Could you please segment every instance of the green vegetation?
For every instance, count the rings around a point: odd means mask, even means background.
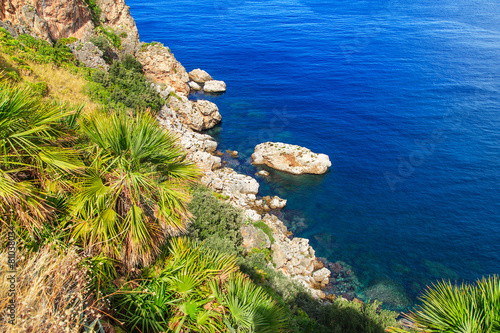
[[[0,45],[3,52],[8,55],[16,55],[18,60],[27,61],[32,61],[45,64],[54,64],[60,66],[66,64],[75,64],[75,58],[68,46],[59,43],[54,47],[46,41],[39,39],[37,39],[29,35],[21,35],[15,40],[4,28],[0,28]]]
[[[97,113],[80,121],[82,130],[89,142],[89,146],[84,148],[88,166],[80,179],[75,184],[76,194],[71,201],[71,216],[75,222],[73,237],[82,241],[83,246],[96,254],[103,254],[111,258],[118,259],[129,270],[137,266],[146,266],[151,263],[159,252],[159,247],[168,237],[182,233],[185,229],[184,222],[187,216],[185,204],[187,197],[180,183],[193,180],[197,177],[198,172],[193,163],[186,160],[183,152],[175,146],[176,141],[173,135],[162,130],[151,116],[144,114],[133,117],[101,114]]]
[[[5,224],[13,223],[28,230],[32,236],[35,228],[42,228],[44,223],[53,221],[56,217],[56,209],[51,204],[68,185],[66,178],[72,173],[83,167],[83,163],[76,157],[75,151],[67,147],[71,142],[71,137],[67,135],[63,120],[72,114],[69,110],[62,109],[57,105],[43,102],[37,94],[26,88],[15,87],[5,83],[0,83],[0,150],[2,154],[0,158],[1,167],[0,172],[0,221]]]
[[[159,260],[147,270],[137,284],[132,282],[117,292],[113,300],[120,318],[130,332],[161,332],[170,330],[175,332],[198,331],[202,332],[225,331],[231,327],[237,332],[276,332],[283,328],[284,318],[280,310],[262,289],[237,272],[236,257],[201,248],[198,243],[182,238],[176,238],[169,243],[168,256]],[[131,285],[135,286],[132,290]]]
[[[95,0],[84,0],[85,3],[90,10],[92,16],[92,20],[95,26],[99,26],[101,22],[100,19],[100,18],[102,11],[100,7],[97,4]]]
[[[253,223],[254,226],[260,229],[268,236],[270,241],[271,241],[271,244],[274,243],[274,238],[272,234],[272,230],[270,228],[265,222],[261,221],[258,221]]]
[[[120,38],[111,28],[107,27],[99,26],[97,29],[97,31],[101,34],[105,36],[110,40],[112,44],[116,49],[120,49],[121,47],[121,40]]]
[[[153,42],[149,43],[143,43],[141,47],[141,52],[145,51],[149,46],[159,45],[163,46],[163,44],[159,42]]]
[[[193,214],[193,222],[188,229],[190,237],[194,240],[201,241],[205,241],[205,246],[212,249],[216,249],[222,252],[233,254],[240,253],[240,247],[242,243],[242,237],[240,232],[240,228],[243,224],[243,220],[242,213],[228,203],[224,203],[216,198],[211,190],[202,186],[196,186],[192,193],[192,199],[188,206],[189,211]]]
[[[500,281],[498,276],[490,276],[477,281],[474,285],[465,284],[459,285],[454,285],[449,282],[444,281],[432,286],[427,289],[421,298],[422,304],[418,307],[416,311],[411,313],[407,316],[409,320],[415,323],[415,327],[420,331],[429,332],[472,332],[477,333],[500,332]],[[392,329],[391,332],[406,332],[405,330],[399,329]]]
[[[107,73],[100,71],[94,71],[91,78],[95,85],[90,85],[89,90],[90,95],[95,99],[113,108],[119,109],[125,107],[133,109],[150,109],[154,111],[159,111],[164,102],[156,91],[152,88],[142,72],[142,66],[132,55],[128,55],[123,58],[122,62],[115,61]]]

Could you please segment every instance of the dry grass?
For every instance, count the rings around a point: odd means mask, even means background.
[[[10,283],[6,278],[12,274],[1,274],[0,279],[0,332],[11,333],[16,332],[77,332],[81,330],[84,322],[94,317],[93,308],[86,303],[90,301],[90,297],[88,293],[88,283],[85,271],[79,268],[80,258],[72,249],[63,255],[47,246],[28,258],[19,258],[19,251],[16,278],[16,297],[17,301],[16,312],[16,325],[8,324],[9,317],[6,316],[7,305],[11,298],[8,294]],[[0,268],[2,272],[9,272],[7,251],[2,251],[0,255]]]
[[[33,73],[29,75],[21,75],[22,79],[30,83],[43,82],[47,83],[49,90],[49,98],[63,103],[67,103],[71,105],[75,105],[85,104],[84,113],[90,112],[101,107],[98,103],[92,101],[85,91],[85,88],[88,83],[83,77],[72,73],[68,70],[63,68],[58,68],[49,64],[44,64],[28,63],[29,67],[32,69]]]
[[[48,86],[49,90],[48,99],[63,103],[67,103],[71,106],[85,105],[84,109],[84,113],[91,112],[103,106],[94,101],[93,102],[86,92],[86,87],[88,83],[82,75],[75,74],[71,73],[68,69],[57,67],[51,64],[40,64],[29,61],[24,61],[30,70],[25,69],[14,61],[11,56],[0,51],[0,71],[5,70],[17,72],[22,81],[32,83],[45,82]]]

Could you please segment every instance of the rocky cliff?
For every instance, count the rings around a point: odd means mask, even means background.
[[[139,35],[134,21],[124,0],[96,0],[97,7],[90,8],[83,0],[0,0],[0,20],[11,27],[17,33],[24,33],[33,35],[52,42],[61,38],[73,37],[80,38],[88,37],[94,34],[95,23],[111,29],[122,38],[122,45],[127,49],[131,50],[139,44]],[[100,17],[95,17],[100,11]]]
[[[29,0],[0,0],[0,20],[10,22],[17,33],[24,33],[33,34],[46,40],[51,41],[70,36],[81,38],[86,31],[93,28],[92,17],[90,10],[82,0],[47,0],[43,1]]]

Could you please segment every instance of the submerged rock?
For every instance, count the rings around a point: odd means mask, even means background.
[[[365,290],[365,294],[367,298],[372,300],[376,299],[386,304],[389,304],[397,308],[403,308],[408,307],[411,303],[403,289],[403,288],[397,285],[391,281],[387,280],[376,283]]]
[[[260,144],[255,147],[255,151],[252,155],[253,163],[257,165],[264,164],[272,168],[294,174],[322,174],[326,172],[331,165],[330,159],[327,155],[314,153],[309,149],[295,145],[288,144],[277,142],[266,142]]]

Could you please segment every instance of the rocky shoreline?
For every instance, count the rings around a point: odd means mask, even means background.
[[[113,59],[119,59],[127,54],[132,54],[142,65],[146,76],[165,102],[157,117],[159,123],[166,129],[175,133],[188,155],[203,171],[201,182],[234,206],[242,209],[248,222],[242,229],[246,250],[250,251],[255,248],[272,250],[272,263],[274,268],[305,286],[315,298],[326,298],[325,291],[343,295],[347,298],[354,297],[353,288],[349,289],[343,281],[349,280],[349,270],[338,263],[332,264],[316,257],[308,239],[294,237],[277,215],[286,204],[286,200],[276,197],[258,197],[259,184],[255,178],[238,173],[225,165],[217,149],[217,142],[204,131],[218,124],[222,120],[216,104],[201,100],[195,101],[189,100],[190,93],[202,90],[207,93],[220,93],[226,91],[226,85],[223,81],[215,80],[205,71],[197,68],[189,73],[176,59],[169,48],[159,43],[141,43],[136,25],[124,0],[95,0],[101,11],[96,24],[95,12],[81,0],[66,0],[34,6],[28,0],[9,0],[9,8],[0,8],[0,24],[14,35],[24,33],[52,42],[61,38],[76,37],[77,41],[67,42],[78,61],[89,67],[107,71],[109,66],[104,59],[103,53],[91,40],[99,34],[95,24],[116,36],[120,36],[121,45],[112,49],[107,56]],[[297,146],[286,147],[297,153],[289,167],[294,167],[293,173],[323,173],[331,164],[326,155],[312,153],[306,148],[297,149]],[[270,236],[252,224],[263,221],[271,231]],[[297,171],[294,163],[303,161],[314,166]],[[258,151],[256,163],[269,164],[262,155]],[[238,152],[228,152],[233,158],[237,158]],[[261,171],[259,176],[266,176],[265,171]]]
[[[182,93],[174,90],[167,99],[166,104],[161,110],[157,117],[160,124],[170,131],[176,133],[189,158],[195,162],[203,172],[201,182],[234,206],[243,210],[245,218],[250,222],[241,228],[244,246],[249,253],[253,249],[270,249],[272,253],[272,265],[276,270],[297,281],[310,291],[313,297],[323,299],[327,297],[327,293],[340,295],[347,299],[353,299],[355,295],[349,274],[355,280],[354,273],[339,263],[332,264],[315,256],[315,251],[309,244],[309,239],[295,237],[276,215],[286,204],[286,200],[278,197],[258,197],[259,183],[255,178],[238,173],[229,167],[223,167],[222,154],[217,151],[217,143],[212,137],[200,132],[213,126],[198,127],[192,126],[200,115],[190,109],[189,103],[203,103],[207,101],[199,100],[195,102],[191,101],[185,96],[179,97]],[[272,232],[270,237],[260,229],[251,224],[260,221],[264,222]],[[220,119],[220,114],[215,114],[215,121],[208,121],[205,123],[216,124]],[[237,152],[227,151],[230,156],[237,158]],[[168,90],[174,89],[167,86]],[[189,77],[195,76],[190,73]],[[209,74],[203,71],[210,78]]]

